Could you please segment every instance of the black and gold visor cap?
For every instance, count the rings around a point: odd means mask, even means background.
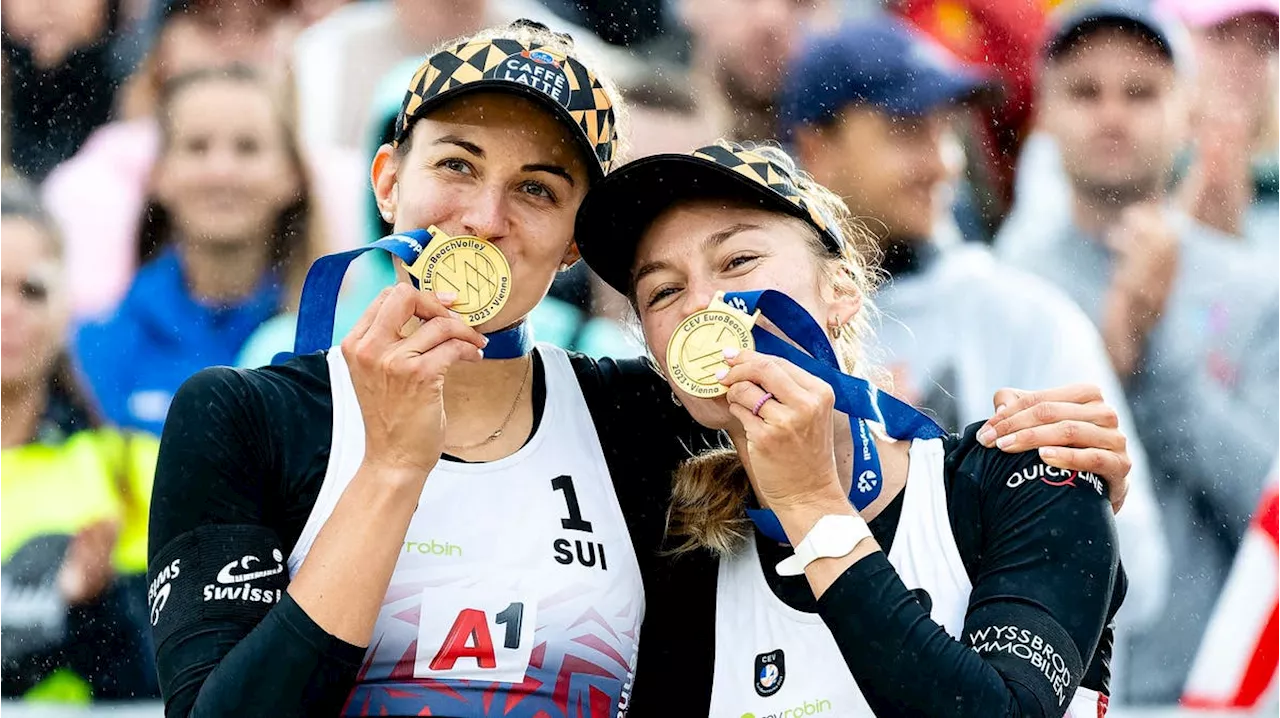
[[[577,58],[546,46],[502,37],[459,44],[427,57],[413,76],[396,122],[393,144],[399,144],[409,135],[414,121],[449,100],[471,92],[484,91],[510,92],[527,97],[544,106],[569,126],[587,157],[596,161],[587,163],[594,181],[608,172],[615,157],[617,141],[614,109],[608,95],[596,75]]]
[[[811,224],[831,252],[838,252],[845,243],[838,226],[826,213],[806,200],[799,190],[799,178],[787,167],[761,153],[738,144],[723,141],[685,154],[664,154],[643,158],[621,167],[589,190],[576,218],[575,239],[584,260],[596,274],[626,297],[632,292],[631,272],[636,250],[646,230],[659,215],[677,203],[704,198],[733,199],[758,203],[763,209],[793,216]]]

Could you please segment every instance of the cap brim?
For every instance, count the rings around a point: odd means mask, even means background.
[[[916,83],[913,91],[886,100],[876,104],[890,114],[903,117],[915,117],[922,116],[941,107],[957,105],[995,103],[1000,95],[1000,85],[995,81],[974,74],[950,73],[940,73],[930,81]]]
[[[409,122],[405,134],[412,132],[412,124],[425,113],[433,110],[446,103],[464,96],[480,92],[502,92],[526,98],[548,110],[564,123],[580,149],[584,152],[587,166],[594,183],[603,177],[604,171],[592,145],[568,109],[546,94],[526,85],[508,80],[494,79],[483,79],[464,84],[441,92],[423,102],[414,113],[414,120]]]
[[[730,198],[748,202],[758,202],[762,208],[783,213],[809,221],[805,211],[779,194],[728,168],[711,161],[685,154],[665,154],[647,157],[628,164],[609,175],[589,192],[578,212],[575,229],[575,240],[585,262],[604,281],[625,296],[630,296],[632,266],[640,240],[654,220],[666,210],[677,203],[704,198]]]
[[[1071,19],[1060,27],[1047,44],[1045,50],[1045,57],[1054,60],[1077,45],[1081,39],[1102,28],[1114,27],[1145,36],[1154,43],[1167,58],[1174,60],[1176,56],[1172,41],[1161,28],[1155,25],[1154,21],[1125,12],[1112,10],[1087,13]]]

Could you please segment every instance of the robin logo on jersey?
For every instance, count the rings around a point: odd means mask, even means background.
[[[765,697],[773,695],[779,691],[785,680],[785,658],[783,650],[778,649],[773,651],[756,655],[754,663],[754,686],[758,695]]]

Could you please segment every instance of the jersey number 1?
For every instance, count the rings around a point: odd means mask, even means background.
[[[562,528],[566,530],[575,530],[589,533],[593,531],[591,522],[583,520],[572,476],[562,475],[550,480],[554,491],[562,491],[569,516],[567,519],[561,519]]]

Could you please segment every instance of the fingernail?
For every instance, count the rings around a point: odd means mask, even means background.
[[[477,348],[477,353],[482,360],[484,357],[484,350],[479,348]]]
[[[1056,448],[1050,447],[1044,447],[1039,449],[1039,456],[1044,459],[1049,459],[1057,457],[1059,452]]]
[[[438,292],[436,295],[439,301],[448,304],[455,302],[458,296],[456,292],[449,292]]]
[[[726,377],[729,372],[727,369],[722,369],[715,372],[715,376],[718,381],[722,381]]]
[[[989,426],[986,426],[977,433],[977,438],[981,444],[987,447],[991,446],[996,434],[995,430]]]
[[[481,335],[482,341],[483,342],[482,347],[487,347],[487,346],[490,341],[488,337],[484,335]]]
[[[726,347],[722,350],[723,356],[727,359],[731,359],[735,358],[739,355],[740,351],[737,347]]]
[[[1007,406],[1008,405],[1002,404],[996,408],[996,414],[999,415],[1003,413]]]
[[[996,441],[996,445],[1001,449],[1006,449],[1013,445],[1015,438],[1014,433],[1009,435],[1002,436]]]

